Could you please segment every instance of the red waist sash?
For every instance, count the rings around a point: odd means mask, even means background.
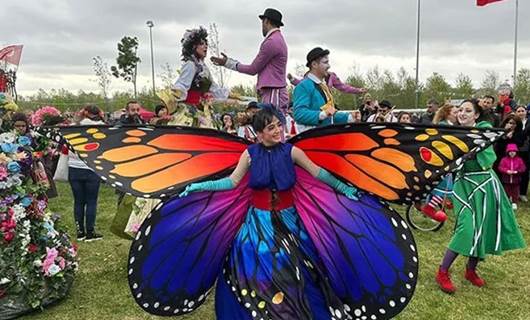
[[[285,209],[294,206],[294,201],[293,196],[291,190],[281,191],[272,191],[268,189],[263,189],[261,190],[252,190],[252,194],[251,201],[252,205],[257,208],[263,210],[274,210],[276,211]]]
[[[183,102],[192,105],[198,105],[200,102],[203,95],[203,93],[199,91],[193,90],[189,90],[187,93],[187,97],[185,101]]]

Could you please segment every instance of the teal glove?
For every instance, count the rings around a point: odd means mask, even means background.
[[[345,184],[336,178],[327,171],[325,169],[321,168],[317,176],[318,179],[343,194],[350,199],[354,200],[358,200],[358,192],[357,188]]]
[[[179,197],[184,197],[193,192],[208,191],[219,191],[233,189],[234,187],[232,180],[228,177],[222,179],[189,184],[184,191],[179,194]]]

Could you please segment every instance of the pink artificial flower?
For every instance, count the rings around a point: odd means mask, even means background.
[[[138,223],[134,223],[136,224],[133,224],[131,228],[134,233],[137,233],[139,230],[141,226],[142,225]]]
[[[46,248],[47,254],[45,259],[43,262],[42,267],[43,271],[46,276],[50,276],[50,274],[49,270],[52,265],[54,265],[55,259],[56,259],[58,255],[58,251],[54,248],[47,248],[49,247]]]
[[[6,242],[6,243],[10,243],[13,239],[15,235],[15,233],[13,232],[8,232],[4,234],[4,237],[3,237]]]
[[[73,246],[69,248],[69,252],[72,257],[75,257],[77,254],[77,250],[76,246]]]
[[[27,248],[30,253],[34,253],[38,250],[38,246],[36,244],[32,243],[31,242],[28,246],[28,248]]]
[[[46,248],[47,254],[46,259],[55,260],[56,257],[57,259],[58,253],[57,249],[53,248],[48,248],[48,247]]]
[[[44,119],[45,115],[54,116],[60,116],[61,114],[59,110],[52,106],[45,106],[35,111],[31,117],[31,121],[32,125],[37,126],[39,126],[43,124]]]
[[[0,166],[0,180],[3,180],[7,178],[8,174],[6,167],[2,166]]]
[[[65,267],[65,259],[63,257],[59,257],[58,260],[58,264],[61,270],[63,270]]]

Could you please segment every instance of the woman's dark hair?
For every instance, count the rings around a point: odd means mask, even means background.
[[[412,117],[410,113],[408,112],[403,111],[399,113],[398,116],[398,122],[400,122],[402,117],[406,115],[408,115],[411,120],[412,118]]]
[[[515,109],[514,111],[516,111],[520,108],[522,108],[526,111],[527,111],[527,107],[523,105],[518,105]]]
[[[201,26],[197,29],[188,30],[184,35],[183,39],[181,40],[182,50],[182,60],[185,61],[190,60],[195,54],[195,50],[196,46],[200,44],[202,40],[207,43],[207,39],[208,35],[206,29]]]
[[[512,120],[515,121],[516,125],[513,131],[517,133],[522,132],[522,123],[520,119],[513,113],[511,113],[506,116],[506,117],[502,122],[500,126],[500,127],[504,129],[505,128],[507,123]]]
[[[168,106],[162,105],[160,104],[155,107],[155,116],[159,117],[159,112],[164,109],[168,110],[168,111],[169,113],[169,109],[166,107]]]
[[[463,101],[462,102],[460,105],[461,106],[465,103],[469,102],[470,103],[473,105],[473,110],[474,108],[475,113],[479,115],[479,120],[482,115],[483,110],[482,109],[479,105],[477,99],[467,99]]]
[[[272,110],[268,108],[264,109],[262,109],[255,114],[253,118],[253,121],[252,126],[256,132],[263,132],[263,131],[268,125],[272,123],[274,118],[278,118],[279,119],[278,115]]]
[[[94,121],[103,121],[103,113],[100,108],[94,105],[88,105],[83,108],[84,113],[84,117],[88,118]]]
[[[221,115],[221,119],[220,117],[223,126],[224,128],[224,118],[225,116],[229,116],[232,121],[232,125],[231,129],[234,129],[235,127],[234,119],[232,115],[229,113],[225,113]]]
[[[18,121],[24,121],[29,128],[29,121],[27,117],[24,113],[18,112],[16,113],[15,113],[11,116],[11,120],[13,124]]]

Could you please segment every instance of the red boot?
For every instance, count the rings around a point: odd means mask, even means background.
[[[438,211],[433,207],[428,204],[425,204],[421,209],[422,212],[427,216],[434,220],[441,222],[443,222],[447,220],[447,216],[444,211],[440,210]]]
[[[448,271],[443,271],[440,267],[436,276],[436,281],[439,285],[440,289],[444,292],[449,294],[453,294],[456,290],[456,289],[452,282]]]
[[[466,268],[465,276],[465,280],[466,279],[472,283],[474,285],[478,287],[482,287],[485,285],[485,281],[481,278],[480,278],[476,272],[476,270]]]

